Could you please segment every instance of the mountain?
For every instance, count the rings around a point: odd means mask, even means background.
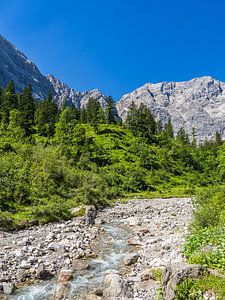
[[[90,98],[93,98],[99,101],[104,108],[108,100],[108,97],[104,95],[98,90],[96,89],[89,91],[78,92],[71,88],[69,86],[57,79],[52,75],[44,76],[39,70],[35,64],[30,61],[27,57],[12,44],[0,35],[0,86],[5,87],[10,80],[14,80],[15,87],[17,92],[21,92],[23,88],[31,84],[33,89],[33,93],[36,99],[44,99],[47,95],[49,91],[53,94],[55,100],[60,108],[65,102],[70,105],[74,105],[78,108],[85,106]]]
[[[55,92],[53,86],[45,76],[41,74],[37,67],[20,51],[3,37],[0,34],[0,86],[5,87],[10,80],[13,80],[17,91],[21,92],[23,88],[32,83],[34,97],[44,99],[50,90],[55,97]]]
[[[76,91],[68,86],[68,85],[55,78],[53,75],[48,75],[47,78],[51,83],[53,87],[56,94],[55,99],[56,100],[59,107],[60,107],[65,103],[70,106],[73,105],[77,107],[78,108],[85,107],[87,104],[90,98],[96,99],[102,105],[103,109],[106,105],[109,97],[102,94],[98,89],[94,89],[90,91],[86,91],[80,92]]]
[[[218,131],[224,139],[225,137],[225,83],[217,80],[209,76],[205,76],[182,82],[165,82],[153,84],[154,83],[148,83],[128,94],[124,95],[116,105],[119,116],[125,120],[128,109],[133,101],[138,106],[142,103],[151,109],[156,118],[161,119],[164,124],[170,119],[172,122],[176,133],[182,126],[190,136],[191,135],[194,127],[197,141],[202,141],[206,139],[211,139],[215,137],[215,132]]]
[[[216,131],[220,132],[223,139],[225,139],[225,83],[208,76],[205,76],[187,81],[179,82],[148,83],[132,92],[123,96],[116,105],[114,116],[119,116],[124,120],[126,117],[128,109],[133,101],[139,106],[142,102],[149,107],[157,119],[161,119],[164,124],[171,120],[174,126],[175,134],[182,126],[190,136],[194,127],[197,141],[201,141],[214,138]],[[106,105],[109,97],[104,95],[97,89],[79,92],[57,79],[52,75],[44,76],[39,70],[36,65],[29,60],[26,56],[8,41],[0,35],[0,86],[5,87],[10,80],[13,80],[17,91],[21,92],[23,88],[32,83],[34,97],[38,99],[44,99],[50,90],[59,107],[65,103],[76,106],[78,108],[85,106],[91,97],[99,101],[104,108]]]

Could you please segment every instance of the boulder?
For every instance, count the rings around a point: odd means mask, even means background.
[[[85,299],[86,300],[100,300],[103,298],[94,294],[90,294],[86,296]]]
[[[73,274],[71,270],[61,270],[58,276],[57,282],[60,284],[64,284],[68,282],[73,278]]]
[[[106,299],[115,299],[112,297],[123,297],[127,294],[126,287],[124,280],[117,270],[107,270],[104,275],[103,286],[103,298]]]
[[[3,294],[8,295],[10,295],[14,293],[16,289],[16,288],[14,283],[7,283],[5,282],[2,284]]]
[[[74,259],[72,262],[72,267],[74,271],[77,270],[75,271],[85,270],[89,268],[90,267],[87,261],[80,259]]]
[[[95,220],[97,213],[97,211],[95,207],[93,206],[86,206],[86,223],[89,225],[93,225],[95,224]]]
[[[50,279],[53,275],[50,271],[45,268],[44,264],[41,263],[38,267],[36,273],[36,278],[38,279],[45,280]]]
[[[142,281],[146,281],[150,279],[155,280],[155,277],[152,269],[146,269],[142,271],[140,276],[141,280]]]
[[[128,239],[128,245],[135,246],[142,246],[142,244],[138,237],[136,237]]]
[[[138,218],[134,217],[131,217],[127,219],[127,222],[129,226],[138,226],[139,225],[139,221]]]
[[[129,266],[135,264],[140,256],[138,253],[131,253],[127,255],[124,257],[124,265]]]
[[[47,247],[49,249],[47,250],[58,251],[64,251],[64,245],[59,243],[54,242],[50,242],[52,243],[49,243]]]
[[[28,261],[24,260],[23,260],[20,265],[20,268],[23,269],[30,269],[31,267],[31,265]]]

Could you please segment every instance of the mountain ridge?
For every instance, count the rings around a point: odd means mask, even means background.
[[[26,55],[0,34],[0,86],[5,87],[10,80],[14,80],[15,87],[17,92],[21,92],[23,88],[30,84],[32,85],[34,97],[38,99],[43,99],[47,97],[48,92],[52,92],[53,96],[59,107],[61,107],[65,102],[69,105],[74,105],[78,108],[85,106],[90,98],[93,98],[97,100],[104,106],[106,105],[108,97],[101,93],[98,89],[94,89],[90,91],[85,91],[79,92],[70,87],[65,83],[56,78],[52,75],[48,75],[46,76],[41,73],[38,68],[34,63],[30,61]]]
[[[143,102],[153,113],[156,118],[160,118],[164,125],[171,119],[176,134],[182,126],[190,136],[194,127],[196,134],[196,140],[201,141],[214,138],[216,131],[220,133],[223,139],[225,138],[225,83],[216,79],[211,76],[201,76],[190,80],[177,82],[173,81],[167,81],[156,83],[149,82],[129,93],[124,94],[116,104],[115,114],[125,120],[130,105],[133,101],[138,107]],[[9,80],[14,81],[17,92],[21,92],[23,88],[30,84],[32,84],[34,96],[39,99],[44,99],[50,90],[59,108],[65,103],[70,106],[73,105],[79,108],[86,106],[90,98],[96,99],[105,108],[109,97],[101,93],[97,88],[89,91],[77,91],[58,79],[51,75],[44,76],[35,64],[29,60],[27,56],[0,34],[0,86],[6,86]]]
[[[146,105],[153,113],[156,117],[160,118],[163,124],[167,123],[170,119],[174,125],[175,134],[182,126],[190,136],[194,127],[195,128],[196,134],[196,138],[201,141],[214,138],[216,130],[221,134],[224,139],[225,135],[225,83],[210,76],[201,76],[203,77],[194,78],[188,81],[174,82],[148,83],[123,96],[116,105],[118,113],[123,120],[126,119],[128,109],[133,101],[138,107],[142,103]]]

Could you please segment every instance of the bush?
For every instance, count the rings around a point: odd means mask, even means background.
[[[224,279],[222,278],[211,275],[206,275],[196,279],[187,279],[183,281],[177,286],[176,291],[176,300],[204,300],[205,298],[203,297],[205,292],[209,292],[215,294],[217,300],[224,300],[225,294]]]

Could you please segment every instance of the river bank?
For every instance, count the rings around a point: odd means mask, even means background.
[[[150,271],[157,268],[163,269],[169,264],[184,261],[181,251],[190,221],[192,217],[192,209],[191,199],[185,198],[174,198],[172,199],[133,200],[123,204],[119,203],[110,208],[106,208],[98,213],[95,225],[88,225],[86,218],[75,218],[69,221],[35,227],[14,233],[0,233],[0,266],[1,270],[0,277],[0,287],[9,293],[13,291],[13,286],[36,279],[47,280],[57,277],[60,270],[68,270],[77,271],[80,262],[96,259],[101,259],[107,263],[103,270],[107,273],[104,277],[115,276],[120,277],[124,290],[120,292],[125,296],[118,299],[153,299],[158,286]],[[112,252],[121,249],[119,264],[117,268],[97,245],[106,231],[107,239],[111,238]],[[85,294],[86,299],[94,299],[93,297],[100,297],[97,299],[107,299],[106,294],[104,298],[99,291],[95,296],[91,290]],[[119,248],[113,245],[119,241],[121,247]],[[104,288],[100,281],[99,287],[102,292]],[[110,269],[117,269],[118,274],[113,271],[109,272]],[[109,252],[110,242],[105,248]],[[86,270],[81,275],[85,277]],[[99,272],[95,268],[93,272]],[[103,282],[106,278],[100,278]],[[5,295],[1,297],[11,297]]]

